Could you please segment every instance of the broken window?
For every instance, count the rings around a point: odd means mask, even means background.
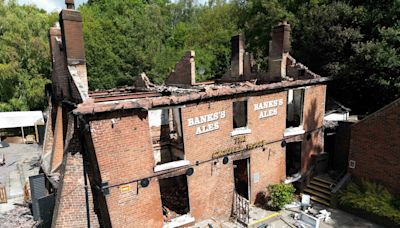
[[[149,122],[152,140],[154,156],[156,165],[162,164],[174,161],[183,160],[184,156],[182,133],[181,116],[181,112],[180,108],[165,108],[163,109],[157,109],[149,111]]]
[[[234,129],[239,128],[243,128],[247,127],[247,101],[235,101],[237,102],[233,102],[233,127]]]
[[[287,117],[286,124],[287,128],[292,127],[298,127],[302,125],[303,119],[303,113],[304,93],[304,89],[298,89],[294,90],[290,90],[288,91],[287,112]]]
[[[163,218],[166,223],[170,222],[174,219],[181,216],[190,213],[189,198],[187,180],[186,175],[179,175],[181,176],[172,177],[159,180],[160,191],[162,204]]]
[[[286,148],[286,176],[289,177],[295,178],[300,176],[301,166],[301,142],[293,142],[291,143],[287,143]]]

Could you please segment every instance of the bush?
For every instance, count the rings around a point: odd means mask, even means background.
[[[295,189],[292,184],[273,184],[275,185],[270,185],[268,188],[270,201],[269,202],[271,207],[279,210],[283,208],[285,204],[291,203],[293,200],[293,194],[295,191]]]
[[[355,209],[359,209],[388,219],[398,225],[400,225],[400,211],[396,207],[397,201],[383,186],[373,182],[366,181],[362,181],[360,185],[353,182],[349,183],[346,189],[339,194],[339,201],[340,205],[351,208]]]

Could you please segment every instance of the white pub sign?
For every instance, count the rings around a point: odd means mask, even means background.
[[[278,113],[277,107],[283,105],[283,99],[274,99],[276,100],[272,100],[254,104],[254,111],[260,111],[259,115],[259,119],[267,118],[273,116],[277,115]]]
[[[219,129],[219,124],[218,120],[226,117],[226,112],[224,111],[218,111],[220,112],[216,112],[188,119],[188,126],[190,127],[197,126],[195,135],[198,135]]]

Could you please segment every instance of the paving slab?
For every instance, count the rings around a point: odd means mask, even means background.
[[[39,159],[42,149],[42,147],[36,144],[9,144],[10,147],[0,148],[0,158],[2,159],[4,154],[6,164],[0,167],[0,183],[6,187],[6,190],[8,201],[7,203],[0,204],[0,214],[15,208],[14,203],[23,203],[24,188],[25,182],[28,181],[29,176],[38,174],[39,168],[38,163]]]

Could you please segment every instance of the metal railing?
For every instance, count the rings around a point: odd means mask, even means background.
[[[233,197],[233,201],[232,216],[245,225],[247,225],[249,221],[249,215],[250,217],[249,208],[249,200],[248,200],[239,194],[235,191],[234,192]]]

